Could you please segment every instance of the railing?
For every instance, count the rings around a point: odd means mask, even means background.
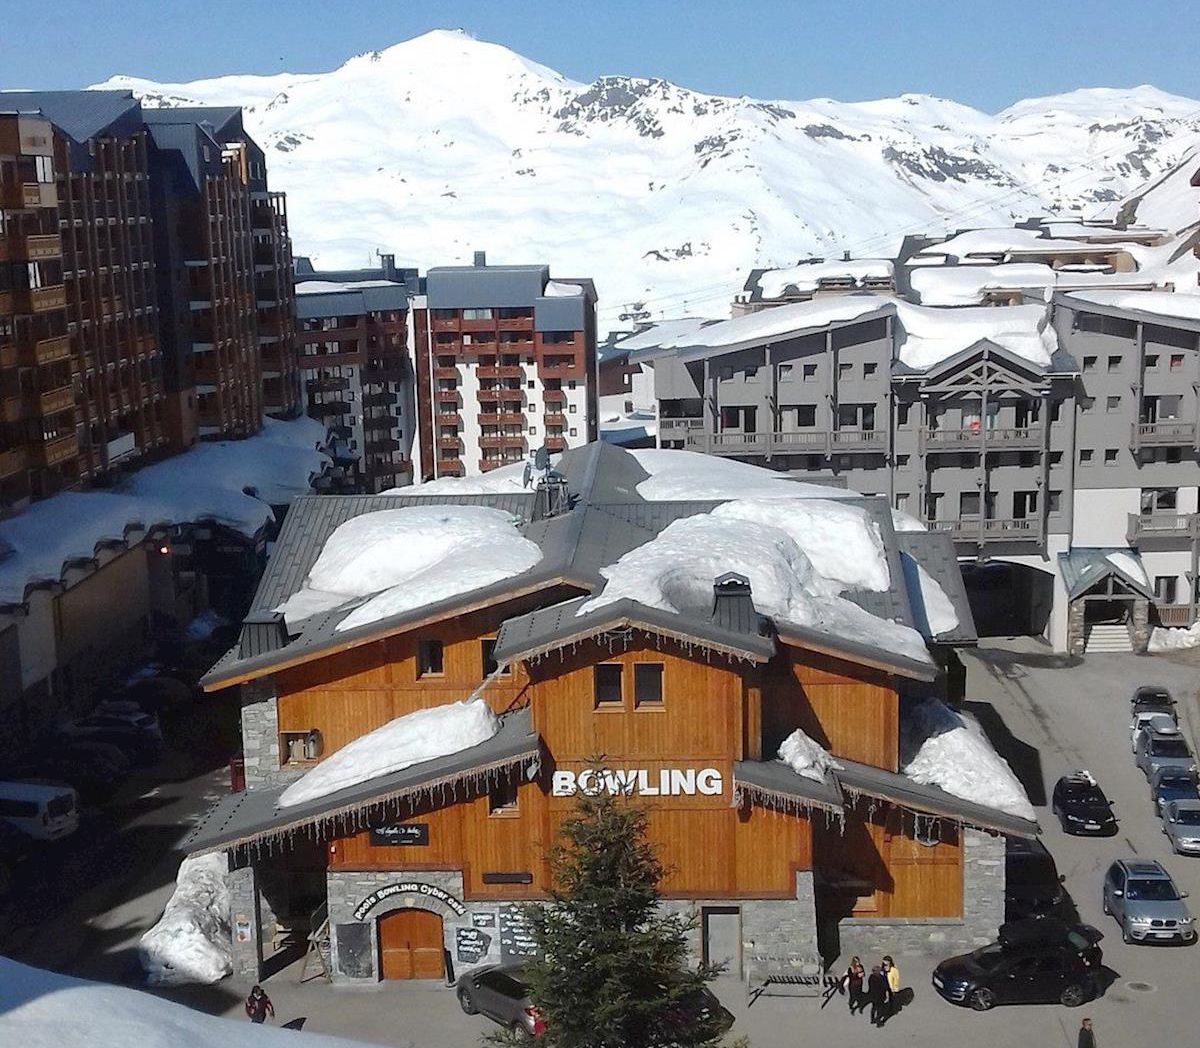
[[[707,433],[702,430],[703,420],[679,420],[690,424],[685,428],[660,426],[660,435],[667,439],[684,439],[688,449],[719,455],[824,454],[858,452],[881,452],[887,449],[887,432],[878,430],[807,430],[777,433]],[[699,422],[700,426],[690,425]]]
[[[321,403],[309,403],[309,414],[315,418],[321,418],[348,414],[351,406],[346,402],[333,401]]]
[[[544,444],[548,451],[554,452],[566,450],[567,445],[566,438],[561,436],[546,436]]]
[[[546,426],[566,426],[566,416],[561,413],[555,412],[548,412],[544,414],[543,419]]]
[[[661,435],[675,439],[683,439],[688,433],[704,431],[706,421],[702,418],[660,418],[658,422],[658,428]],[[547,400],[549,392],[547,390]]]
[[[0,478],[8,477],[20,472],[26,468],[26,448],[21,447],[0,452]]]
[[[510,379],[521,379],[523,375],[522,369],[518,366],[505,365],[501,366],[481,366],[476,369],[479,380]]]
[[[67,386],[41,393],[39,399],[39,407],[42,415],[49,415],[66,410],[74,407],[74,395],[71,387]]]
[[[526,422],[525,416],[521,413],[506,412],[502,413],[480,413],[477,420],[481,426],[524,426]],[[460,424],[460,420],[458,415],[447,416],[437,415],[438,424]]]
[[[928,428],[921,432],[922,448],[931,451],[948,451],[973,450],[983,446],[987,448],[1036,449],[1042,447],[1043,433],[1042,427],[985,428],[956,429]]]
[[[553,388],[544,389],[543,398],[547,404],[552,403],[565,403],[567,398],[564,390]]]
[[[481,448],[495,449],[500,448],[515,448],[519,449],[524,447],[524,437],[520,435],[480,435],[478,442]]]
[[[1131,446],[1180,446],[1193,444],[1196,436],[1196,426],[1194,422],[1175,420],[1133,423],[1131,434]]]
[[[1171,627],[1188,627],[1195,621],[1196,608],[1190,605],[1166,605],[1156,604],[1156,610],[1159,622],[1162,626]]]
[[[346,377],[331,377],[323,377],[311,378],[306,381],[306,386],[309,392],[333,392],[350,389],[350,380]]]
[[[71,352],[69,339],[66,335],[40,340],[34,346],[34,358],[38,365],[50,364],[68,358]]]
[[[437,366],[433,368],[433,376],[435,380],[449,380],[457,382],[459,376],[458,369],[453,366]]]
[[[925,520],[925,525],[931,531],[947,532],[957,541],[972,541],[977,542],[994,541],[1041,542],[1043,537],[1042,521],[1040,517],[1019,519],[971,518],[952,520]]]
[[[44,465],[52,466],[78,456],[78,448],[76,438],[73,434],[66,436],[47,440],[41,447],[41,458]]]
[[[64,308],[66,303],[65,292],[63,284],[49,287],[22,289],[14,291],[14,299],[15,311],[19,313],[37,313],[50,310]]]
[[[860,431],[843,429],[831,432],[831,444],[834,451],[855,450],[886,450],[886,432],[878,430],[864,430]]]
[[[1132,544],[1156,539],[1179,540],[1189,540],[1200,534],[1200,517],[1196,514],[1158,513],[1140,514],[1132,513],[1127,516],[1127,541]]]

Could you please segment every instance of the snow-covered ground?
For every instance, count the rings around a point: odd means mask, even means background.
[[[338,630],[347,630],[489,585],[529,570],[542,559],[539,547],[518,533],[516,520],[507,512],[489,507],[432,505],[380,510],[355,517],[338,526],[326,541],[302,588],[278,608],[291,623],[363,598],[367,598],[338,624]]]
[[[308,802],[357,784],[478,745],[494,736],[499,729],[499,721],[483,699],[473,699],[416,711],[398,718],[354,740],[330,756],[289,786],[280,797],[280,805],[286,807]]]
[[[188,983],[208,984],[217,982],[232,972],[232,949],[229,894],[226,879],[228,861],[224,853],[184,858],[177,873],[176,887],[158,922],[142,936],[139,945],[139,958],[150,985],[174,985]]]
[[[307,417],[283,423],[267,418],[260,433],[244,440],[202,443],[179,455],[137,471],[107,491],[66,492],[38,502],[0,525],[0,542],[14,551],[0,562],[0,603],[23,601],[27,585],[60,579],[66,560],[94,557],[99,542],[123,538],[128,527],[212,520],[251,537],[272,518],[271,505],[283,505],[310,491],[310,480],[329,460],[316,449],[326,432],[320,423]]]
[[[0,1044],[7,1048],[261,1048],[296,1048],[296,1032],[229,1019],[212,1017],[146,993],[117,986],[85,981],[34,968],[0,956]],[[304,1033],[299,1040],[312,1048],[366,1048],[361,1042]]]
[[[901,772],[917,782],[939,787],[951,795],[1031,821],[1036,821],[1036,815],[1026,793],[1009,766],[991,745],[978,723],[968,714],[954,712],[936,699],[928,699],[909,710],[901,723]]]
[[[793,266],[799,257],[891,256],[904,233],[948,233],[966,225],[1001,225],[1032,214],[1077,215],[1120,198],[1170,167],[1200,141],[1200,103],[1147,87],[1087,90],[1020,102],[993,116],[943,98],[915,94],[864,102],[755,100],[702,94],[656,79],[613,75],[582,85],[504,48],[441,30],[351,60],[330,73],[227,77],[176,85],[116,76],[105,86],[132,89],[150,105],[244,105],[248,130],[267,151],[273,188],[287,190],[292,237],[323,268],[360,264],[375,249],[398,252],[401,265],[470,263],[472,249],[487,247],[494,262],[548,262],[554,272],[592,276],[601,290],[599,331],[610,330],[635,302],[655,319],[686,315],[727,316],[730,299],[751,268]],[[580,243],[589,245],[581,267]]]
[[[780,744],[778,759],[787,765],[796,773],[814,781],[823,782],[829,769],[837,770],[842,767],[827,751],[801,729],[798,728]]]

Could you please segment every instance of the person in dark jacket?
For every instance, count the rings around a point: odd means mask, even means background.
[[[873,967],[867,982],[867,993],[871,1006],[870,1020],[872,1025],[882,1028],[891,1012],[891,992],[886,974],[879,965]]]
[[[867,997],[864,991],[864,983],[866,979],[866,971],[859,957],[854,955],[843,978],[843,984],[848,996],[849,1010],[852,1015],[866,1009]]]
[[[252,1023],[257,1024],[263,1024],[268,1016],[274,1018],[275,1013],[272,1002],[259,985],[255,985],[245,1001],[245,1007],[246,1013]]]
[[[1079,1048],[1096,1048],[1096,1042],[1091,1019],[1089,1018],[1083,1018],[1079,1032],[1077,1044]]]

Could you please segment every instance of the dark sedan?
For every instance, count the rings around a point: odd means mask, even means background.
[[[1111,810],[1111,804],[1093,776],[1086,772],[1078,772],[1059,778],[1052,795],[1052,810],[1059,819],[1064,832],[1072,835],[1091,836],[1112,836],[1118,832],[1117,821]]]

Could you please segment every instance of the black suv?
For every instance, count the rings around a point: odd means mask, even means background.
[[[985,1012],[998,1004],[1060,1003],[1074,1008],[1095,997],[1100,989],[1098,977],[1102,966],[1102,953],[1097,943],[1104,937],[1097,929],[1086,925],[1069,925],[1052,917],[1014,922],[1001,927],[998,942],[941,962],[933,972],[932,983],[937,993],[951,1003]]]
[[[1088,836],[1111,836],[1118,832],[1117,822],[1111,810],[1111,804],[1093,776],[1084,770],[1060,778],[1054,788],[1052,796],[1052,810],[1058,817],[1064,831],[1069,834]]]
[[[1011,837],[1006,840],[1006,896],[1005,919],[1010,922],[1033,917],[1053,915],[1065,900],[1062,882],[1052,856],[1041,842],[1033,839]]]
[[[1160,712],[1175,716],[1175,701],[1168,690],[1164,687],[1156,685],[1137,687],[1131,698],[1131,716],[1136,717],[1140,713],[1153,713]]]

